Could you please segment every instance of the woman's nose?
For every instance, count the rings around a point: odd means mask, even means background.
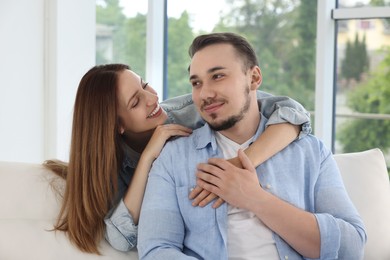
[[[155,94],[150,92],[146,92],[146,102],[147,106],[151,106],[155,105],[158,100],[158,96]]]

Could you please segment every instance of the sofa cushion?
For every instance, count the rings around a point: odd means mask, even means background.
[[[101,241],[100,246],[101,255],[83,253],[70,243],[64,232],[57,232],[51,231],[56,220],[60,207],[61,199],[60,192],[63,191],[65,181],[46,169],[42,165],[36,164],[9,162],[0,162],[0,259],[24,260],[27,259],[36,260],[56,259],[60,260],[77,259],[83,260],[94,259],[119,259],[133,260],[138,259],[137,252],[133,251],[125,253],[117,251],[113,248],[104,240]]]
[[[390,190],[389,179],[383,153],[378,149],[373,149],[367,151],[335,155],[334,157],[340,169],[344,183],[352,201],[361,215],[365,225],[368,239],[365,249],[365,255],[364,259],[370,260],[375,259],[390,259]]]
[[[58,193],[53,191],[56,188],[60,189],[64,187],[65,181],[59,178],[53,173],[42,166],[38,164],[22,163],[0,162],[0,192],[2,196],[0,196],[0,219],[24,219],[55,220],[59,211],[61,198]]]

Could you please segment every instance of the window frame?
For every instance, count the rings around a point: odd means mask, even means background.
[[[335,145],[335,120],[336,116],[335,112],[336,96],[335,98],[337,57],[337,31],[336,22],[340,20],[367,19],[380,18],[390,18],[390,7],[369,7],[347,8],[337,8],[337,0],[318,0],[317,11],[317,32],[316,55],[316,75],[315,98],[315,122],[314,127],[316,136],[320,138],[334,153]]]

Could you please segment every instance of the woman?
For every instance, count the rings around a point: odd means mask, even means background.
[[[129,250],[136,245],[137,225],[148,173],[153,161],[159,154],[166,141],[173,136],[188,136],[194,128],[200,127],[203,123],[192,103],[191,94],[169,100],[160,107],[156,92],[126,65],[118,64],[94,66],[82,78],[78,88],[74,109],[70,155],[68,164],[53,160],[45,162],[45,166],[66,178],[66,187],[62,206],[55,229],[67,232],[70,240],[82,251],[99,254],[98,245],[104,235],[112,246],[123,251]],[[246,152],[254,164],[258,165],[286,146],[296,138],[300,129],[300,125],[305,123],[304,134],[310,131],[309,119],[305,110],[291,99],[269,96],[261,99],[263,113],[275,125],[270,125],[264,133]],[[196,188],[190,196],[200,205],[208,204],[215,196]],[[289,125],[281,118],[293,118]],[[220,205],[223,201],[217,200],[216,204]],[[232,160],[236,165],[238,160]]]

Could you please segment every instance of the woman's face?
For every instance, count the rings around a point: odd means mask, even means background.
[[[120,71],[118,78],[118,114],[120,121],[120,133],[122,134],[125,132],[132,134],[141,134],[153,130],[159,125],[164,124],[167,118],[167,114],[159,105],[157,93],[155,92],[153,88],[146,83],[135,73],[129,70]]]

